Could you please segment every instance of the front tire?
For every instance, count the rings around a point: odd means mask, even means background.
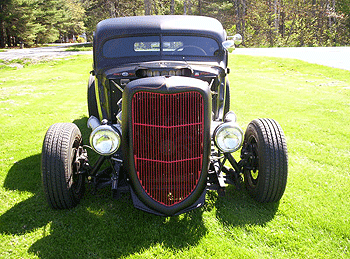
[[[288,167],[288,160],[286,143],[284,134],[279,124],[275,121],[271,119],[258,119],[252,121],[248,126],[245,133],[244,142],[242,150],[242,156],[246,159],[247,163],[244,169],[244,181],[249,194],[256,200],[260,202],[276,202],[280,200],[285,190],[287,181]]]
[[[84,193],[85,189],[85,178],[80,172],[79,163],[76,163],[76,159],[82,151],[82,137],[79,129],[74,123],[58,123],[51,126],[46,133],[42,149],[42,178],[44,190],[49,204],[53,209],[69,209],[74,207],[78,204]]]

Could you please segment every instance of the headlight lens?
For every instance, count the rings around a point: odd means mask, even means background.
[[[112,127],[108,125],[101,125],[103,126],[99,126],[91,133],[90,138],[90,143],[92,147],[98,154],[105,155],[110,155],[114,153],[118,150],[119,147],[121,142],[121,138],[119,132]]]
[[[215,129],[214,134],[214,141],[216,146],[224,153],[231,153],[236,151],[241,147],[243,140],[243,132],[241,128],[236,124],[232,123],[222,123]]]

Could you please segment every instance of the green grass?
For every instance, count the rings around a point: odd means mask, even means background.
[[[36,59],[38,60],[28,58],[24,58],[22,59],[5,60],[1,60],[0,58],[0,70],[15,70],[20,69],[24,67],[36,64],[41,64],[49,62],[47,58],[40,59]],[[0,87],[1,85],[1,80],[0,82]]]
[[[85,43],[87,44],[75,45],[74,45],[70,47],[69,47],[64,51],[92,51],[93,47],[92,48],[92,43]]]
[[[0,258],[215,258],[350,258],[350,72],[306,63],[299,61],[284,59],[231,55],[231,107],[237,114],[240,123],[244,129],[250,121],[259,117],[267,117],[277,119],[285,131],[289,153],[289,176],[285,194],[278,204],[259,204],[252,200],[245,191],[238,192],[232,187],[228,188],[226,197],[219,197],[213,192],[208,193],[205,207],[182,215],[168,218],[152,215],[135,209],[127,195],[117,201],[110,198],[108,192],[101,192],[94,196],[88,188],[86,196],[78,206],[72,210],[54,211],[48,207],[42,190],[40,170],[40,159],[41,147],[45,132],[50,125],[57,122],[76,122],[81,129],[86,140],[89,132],[86,128],[86,87],[92,60],[92,56],[79,56],[57,61],[28,65],[18,70],[7,68],[0,71]]]

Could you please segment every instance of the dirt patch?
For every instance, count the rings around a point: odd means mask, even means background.
[[[9,67],[14,68],[20,69],[24,68],[24,65],[17,63],[12,63],[8,65]]]

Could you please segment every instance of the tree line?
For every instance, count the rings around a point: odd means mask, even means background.
[[[143,15],[163,15],[178,14],[211,16],[220,20],[229,34],[240,33],[243,37],[245,46],[331,46],[348,45],[350,37],[350,0],[264,0],[260,1],[250,0],[136,0],[132,1],[120,0],[0,0],[0,48],[11,47],[22,43],[28,46],[50,42],[71,40],[84,32],[90,41],[97,23],[104,19],[115,17]]]
[[[28,45],[39,44],[53,42],[57,40],[62,40],[76,34],[82,33],[85,29],[84,21],[85,17],[85,11],[81,2],[74,0],[0,0],[0,47],[11,47],[23,42],[23,44]]]

